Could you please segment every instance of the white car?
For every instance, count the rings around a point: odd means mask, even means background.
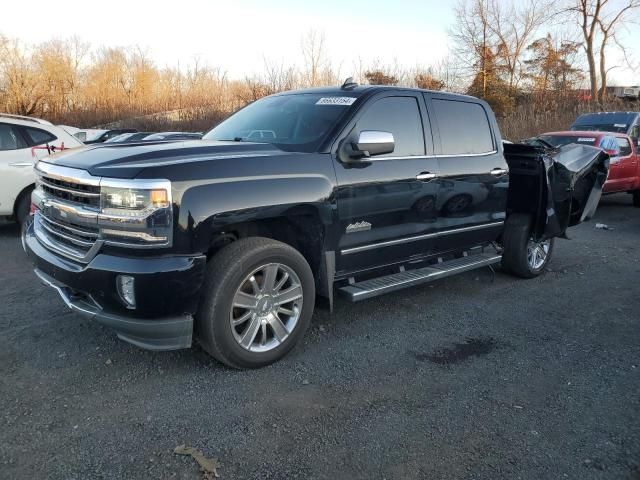
[[[12,217],[21,223],[29,213],[31,192],[34,186],[35,178],[33,167],[38,160],[48,155],[53,151],[83,146],[83,143],[63,129],[44,120],[0,113],[0,216]]]

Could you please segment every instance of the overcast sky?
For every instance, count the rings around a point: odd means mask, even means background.
[[[104,1],[42,0],[2,1],[0,21],[0,33],[30,43],[36,43],[56,37],[78,36],[95,46],[139,46],[148,49],[159,66],[190,63],[197,56],[202,62],[225,69],[230,76],[240,78],[263,70],[264,58],[289,64],[293,62],[301,63],[301,36],[311,29],[324,32],[328,51],[335,65],[341,65],[340,73],[345,77],[352,73],[354,63],[361,59],[365,65],[377,59],[384,63],[397,62],[406,67],[429,66],[447,55],[449,42],[448,29],[454,22],[452,0],[228,0],[108,0]],[[640,84],[640,75],[617,68],[610,75],[613,82]],[[627,34],[627,43],[640,61],[640,27]]]

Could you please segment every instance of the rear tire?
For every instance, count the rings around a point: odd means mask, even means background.
[[[632,192],[633,206],[636,207],[640,207],[640,190],[636,190]]]
[[[522,214],[511,214],[507,219],[502,241],[504,249],[502,260],[502,266],[504,270],[516,276],[523,278],[533,278],[541,274],[551,258],[554,244],[554,239],[552,238],[543,242],[535,242],[532,237],[531,231],[532,223],[532,219],[530,215]]]
[[[253,237],[236,241],[220,250],[208,263],[199,309],[195,317],[196,337],[203,348],[216,359],[233,368],[258,368],[271,364],[286,355],[302,338],[310,323],[315,304],[315,285],[312,271],[304,257],[296,250],[287,244],[266,238]]]

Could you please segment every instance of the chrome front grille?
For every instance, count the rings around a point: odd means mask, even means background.
[[[87,263],[94,257],[104,242],[100,238],[98,219],[100,204],[100,178],[92,176],[85,171],[39,163],[35,170],[37,175],[37,187],[31,197],[37,208],[34,217],[34,232],[39,241],[47,248],[63,256],[82,263]]]
[[[90,249],[98,238],[99,234],[98,228],[89,228],[54,220],[41,214],[41,226],[50,234],[54,236],[60,241],[67,243],[73,246]]]
[[[39,240],[47,247],[65,256],[81,262],[89,261],[100,246],[98,227],[80,226],[46,216],[41,210],[37,210],[34,216],[34,231]]]
[[[92,207],[99,208],[100,202],[100,186],[84,184],[43,175],[38,179],[42,190],[52,197],[62,200]]]

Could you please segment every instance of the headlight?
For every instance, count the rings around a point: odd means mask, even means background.
[[[172,238],[172,216],[171,183],[166,180],[126,180],[104,179],[101,183],[101,200],[99,222],[102,238],[113,244],[124,244],[140,246],[170,246]]]
[[[102,197],[101,206],[103,214],[111,211],[115,211],[114,213],[121,214],[128,211],[133,216],[137,216],[147,211],[162,208],[167,208],[169,205],[169,192],[165,189],[148,189],[126,188],[102,187],[101,192]]]

